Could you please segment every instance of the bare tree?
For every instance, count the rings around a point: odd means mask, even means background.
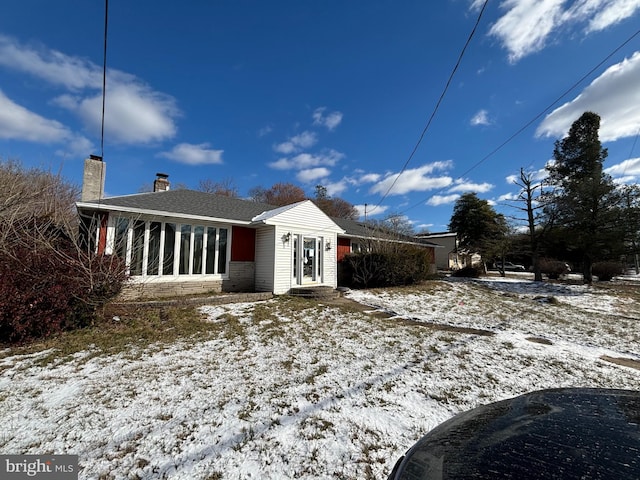
[[[321,185],[317,185],[315,191],[315,196],[314,203],[326,214],[331,217],[342,218],[353,220],[357,220],[359,216],[358,210],[350,203],[340,198],[328,196],[327,188]]]
[[[542,215],[546,205],[546,198],[543,193],[543,186],[542,182],[536,182],[533,178],[533,173],[525,172],[523,168],[520,169],[520,178],[514,182],[520,189],[518,196],[519,205],[511,205],[511,207],[519,210],[526,215],[526,220],[530,249],[535,281],[542,281],[542,274],[540,266],[540,253],[542,240],[547,232],[552,227],[554,218],[553,212],[547,209],[546,215]]]
[[[96,255],[83,244],[80,226],[92,225],[91,231],[97,232],[102,219],[98,216],[89,220],[78,221],[74,203],[78,196],[78,189],[60,176],[40,169],[26,168],[14,160],[0,163],[0,334],[10,341],[19,341],[49,334],[60,329],[80,326],[91,317],[95,308],[118,293],[126,277],[124,263],[113,256]]]
[[[283,206],[288,205],[302,201],[306,199],[305,192],[299,187],[290,183],[277,183],[267,190],[263,187],[255,187],[250,190],[249,194],[252,200],[258,202],[276,206]]]
[[[222,196],[225,196],[234,198],[238,198],[238,192],[237,187],[232,179],[228,178],[221,181],[213,181],[212,179],[208,179],[200,180],[198,184],[197,190],[204,192]]]

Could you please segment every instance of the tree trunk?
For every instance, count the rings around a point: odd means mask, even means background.
[[[593,264],[592,260],[589,256],[585,256],[583,260],[583,283],[588,285],[592,285],[593,281],[592,272],[592,264]]]
[[[537,282],[541,282],[543,281],[542,276],[542,274],[539,263],[539,256],[536,250],[532,255],[532,259],[534,276],[534,281]]]

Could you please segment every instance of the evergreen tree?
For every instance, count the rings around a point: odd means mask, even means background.
[[[487,200],[479,199],[475,193],[465,193],[456,201],[449,225],[449,230],[457,233],[460,247],[472,253],[479,253],[484,257],[494,255],[505,236],[508,229],[504,216],[496,212]]]
[[[615,234],[615,213],[619,198],[611,177],[604,172],[603,163],[607,155],[607,150],[602,148],[598,133],[600,125],[600,117],[594,112],[586,112],[573,123],[566,138],[555,142],[554,155],[554,162],[546,167],[550,176],[548,180],[553,189],[550,195],[550,210],[555,216],[557,225],[564,227],[570,236],[569,242],[579,253],[582,259],[584,283],[590,284],[592,280],[592,266],[595,260],[607,257]]]

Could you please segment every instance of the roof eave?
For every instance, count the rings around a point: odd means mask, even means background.
[[[120,212],[140,215],[155,216],[174,218],[180,218],[218,223],[225,223],[243,225],[252,225],[251,221],[235,219],[223,218],[197,215],[174,212],[154,210],[108,205],[89,202],[76,202],[76,206],[79,210],[83,208],[100,211],[116,212]]]

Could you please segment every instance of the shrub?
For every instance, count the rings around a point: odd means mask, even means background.
[[[354,288],[371,288],[391,286],[409,285],[421,282],[429,277],[432,260],[430,251],[426,249],[407,245],[399,246],[394,251],[357,253],[346,255],[341,264],[341,280],[348,286]]]
[[[70,238],[43,218],[32,218],[1,226],[2,233],[11,228],[11,235],[4,235],[5,241],[0,249],[0,340],[4,342],[19,343],[48,336],[64,330],[84,327],[93,320],[96,309],[119,292],[126,278],[125,268],[120,260],[112,257],[91,257],[81,252]]]
[[[548,278],[553,279],[558,279],[560,276],[569,272],[566,262],[554,259],[546,258],[542,258],[539,262],[540,269],[541,273],[546,274]]]
[[[592,267],[592,273],[597,276],[600,281],[608,281],[612,280],[614,276],[621,275],[624,271],[624,267],[622,263],[616,262],[606,261],[608,262],[602,262],[594,263]]]
[[[482,273],[482,268],[478,266],[466,266],[454,271],[452,274],[453,277],[474,278],[479,278]]]

